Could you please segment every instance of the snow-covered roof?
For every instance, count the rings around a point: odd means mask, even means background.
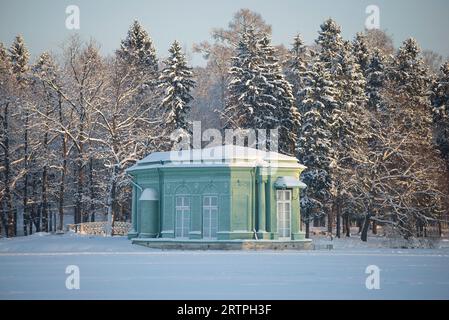
[[[296,158],[275,152],[269,151],[265,151],[253,148],[231,145],[221,145],[202,149],[194,149],[178,151],[156,152],[150,154],[138,162],[133,166],[127,170],[128,172],[152,168],[185,167],[203,167],[207,166],[214,167],[276,167],[305,169]]]
[[[294,178],[296,177],[288,176],[281,176],[283,177],[278,177],[276,181],[275,182],[275,186],[278,188],[297,188],[304,189],[308,186],[307,185],[298,179]]]
[[[158,192],[154,189],[150,188],[145,188],[142,193],[139,199],[139,200],[152,201],[159,200]]]

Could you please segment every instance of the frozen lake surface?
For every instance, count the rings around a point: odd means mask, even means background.
[[[0,299],[449,299],[449,249],[396,249],[355,247],[332,250],[302,251],[161,251],[132,245],[125,237],[108,238],[68,235],[44,235],[0,240]],[[376,265],[380,270],[380,289],[368,290],[364,284],[368,276],[365,272],[368,265]],[[68,265],[78,265],[80,273],[80,289],[68,290],[65,284],[68,276],[65,272]]]

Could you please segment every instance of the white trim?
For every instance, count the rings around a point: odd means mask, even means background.
[[[213,240],[217,238],[216,234],[218,233],[218,227],[219,211],[218,206],[219,196],[216,194],[211,194],[207,195],[207,194],[202,196],[202,225],[203,239]],[[212,210],[216,210],[216,227],[215,236],[212,236]],[[208,211],[208,215],[209,215],[208,219],[209,225],[207,229],[204,228],[206,227],[205,224],[206,211]],[[205,206],[204,202],[207,197],[209,200],[209,204]],[[216,198],[216,205],[212,205],[212,198]],[[205,229],[210,236],[205,237]]]
[[[175,195],[175,217],[174,222],[175,230],[174,235],[176,239],[189,239],[189,233],[191,229],[191,201],[190,196],[184,195]],[[180,237],[177,235],[178,227],[178,216],[180,212],[181,218],[181,228],[180,226],[181,233]],[[179,205],[177,203],[178,198],[180,198],[182,203],[183,204]],[[187,206],[185,203],[187,198],[189,200]],[[187,220],[187,226],[184,225],[186,219]],[[184,216],[188,214],[188,219]]]
[[[276,199],[277,199],[276,203],[277,223],[277,227],[278,239],[283,241],[287,240],[291,240],[292,228],[291,230],[292,222],[291,220],[292,216],[292,208],[291,204],[292,200],[292,190],[288,189],[284,189],[286,190],[276,190]],[[283,228],[285,233],[285,229],[287,229],[289,234],[289,236],[282,236],[282,234],[280,231],[280,214],[286,215],[285,208],[285,204],[289,204],[289,213],[288,211],[289,223],[288,228]],[[284,199],[280,200],[280,193],[286,194],[287,193],[290,195],[288,200]],[[284,206],[283,212],[279,212],[279,204],[283,204]],[[284,219],[285,221],[285,217],[284,215]]]
[[[259,150],[258,149],[232,145],[225,145],[209,148],[184,150],[179,152],[154,152],[139,161],[133,166],[127,169],[126,172],[155,168],[167,168],[176,167],[180,168],[187,167],[252,167],[281,168],[303,169],[307,168],[299,162],[296,158],[275,152]],[[208,156],[213,153],[212,157]]]

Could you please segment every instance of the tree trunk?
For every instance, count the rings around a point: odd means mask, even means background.
[[[111,236],[113,235],[114,213],[116,200],[116,192],[117,170],[118,170],[117,166],[114,166],[110,183],[108,199],[107,204],[107,218],[106,231],[106,235]]]
[[[44,165],[42,173],[42,184],[41,188],[42,196],[41,202],[42,200],[42,211],[44,231],[48,233],[48,218],[49,220],[48,211],[48,196],[47,192],[48,188],[48,169],[47,165]],[[49,127],[47,123],[46,122],[45,129],[46,129],[44,134],[43,141],[43,145],[45,152],[45,154],[48,154],[48,135]],[[46,112],[46,116],[50,115],[49,114],[49,109],[47,105]],[[51,230],[51,220],[50,218],[50,232]]]
[[[41,232],[42,228],[42,222],[41,218],[42,208],[37,208],[36,203],[34,200],[33,203],[30,208],[31,212],[30,226],[30,230],[32,230],[32,226],[34,222],[36,232]],[[37,199],[37,173],[36,173],[32,175],[32,192],[33,198]]]
[[[346,237],[350,237],[351,234],[350,233],[351,229],[350,231],[350,219],[349,215],[346,215],[344,220],[346,228]]]
[[[41,187],[42,197],[41,202],[42,200],[42,217],[43,229],[44,233],[49,231],[48,227],[49,221],[47,204],[48,205],[47,189],[48,185],[48,181],[47,166],[44,166],[42,173],[42,183]]]
[[[339,205],[337,204],[335,209],[336,211],[336,235],[339,239],[341,235],[341,217]]]
[[[0,207],[1,211],[0,214],[0,238],[3,237],[3,232],[5,224],[4,219],[6,212],[6,206],[3,201],[0,201]]]
[[[6,236],[10,237],[14,236],[14,223],[15,225],[13,210],[11,191],[10,189],[11,185],[11,171],[9,139],[9,103],[6,103],[5,106],[3,120],[3,129],[4,137],[3,141],[4,149],[4,181],[5,185],[4,196],[6,214],[3,218],[4,227]]]
[[[65,179],[67,167],[67,159],[63,158],[63,165],[61,173],[60,184],[59,188],[58,203],[59,223],[58,229],[61,231],[63,230],[64,220],[64,201],[65,183]],[[64,141],[63,149],[67,148],[66,147],[66,146]]]
[[[81,223],[82,212],[82,208],[83,186],[84,181],[83,170],[83,162],[81,159],[77,161],[77,185],[75,203],[75,224],[80,223]],[[77,156],[81,157],[81,154]]]
[[[121,211],[120,218],[119,217],[118,221],[124,221],[128,220],[124,218],[126,218],[125,215],[125,207],[122,203],[120,206],[121,209],[120,213]]]
[[[57,214],[55,211],[52,213],[53,217],[53,230],[56,231],[57,231]]]
[[[79,158],[77,161],[77,192],[75,200],[75,224],[81,223],[82,213],[82,197],[84,180],[83,169],[83,163],[82,156],[81,152],[78,156]]]
[[[377,225],[376,221],[372,221],[372,230],[373,234],[375,234],[376,236],[377,232]]]
[[[64,134],[61,134],[62,160],[63,158],[62,166],[60,182],[59,188],[58,203],[59,223],[58,230],[63,231],[64,221],[64,202],[65,182],[65,178],[67,170],[67,141],[65,132]],[[63,125],[62,102],[61,94],[59,94],[58,107],[59,105],[59,122]]]
[[[25,173],[24,178],[23,204],[23,218],[24,222],[23,225],[24,231],[24,235],[28,235],[27,228],[27,224],[29,223],[30,217],[29,209],[28,204],[28,184],[29,180],[28,173],[28,159],[29,157],[28,138],[29,115],[27,111],[25,115],[24,136],[24,169]],[[15,211],[15,221],[17,221],[17,211]],[[16,235],[16,229],[14,233]]]
[[[361,234],[361,240],[365,242],[367,241],[367,237],[370,223],[370,214],[367,214],[365,217]]]
[[[79,144],[77,164],[77,192],[75,200],[75,224],[81,223],[81,221],[83,214],[82,209],[82,205],[84,177],[83,167],[84,145],[84,123],[83,125],[84,117],[84,112],[82,111],[80,116],[79,133],[79,139],[78,144]]]
[[[89,182],[90,198],[91,202],[90,203],[90,221],[93,222],[95,221],[95,206],[93,200],[95,197],[94,181],[93,174],[93,159],[94,158],[90,157],[89,162]]]
[[[309,239],[310,237],[310,222],[308,218],[305,221],[305,238]]]
[[[7,225],[6,221],[7,213],[7,206],[5,202],[3,200],[1,203],[1,207],[0,224],[0,236],[1,238],[4,234],[6,237],[7,231]]]
[[[329,233],[332,234],[333,230],[333,212],[332,208],[328,209],[328,224],[327,228]]]

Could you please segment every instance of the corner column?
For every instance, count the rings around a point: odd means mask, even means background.
[[[258,192],[257,196],[258,212],[257,210],[258,216],[258,228],[257,233],[258,239],[269,239],[269,234],[266,230],[266,193],[265,191],[266,187],[267,177],[262,174],[262,169],[258,167],[257,184],[257,192]]]
[[[132,227],[130,231],[128,233],[128,239],[134,238],[138,236],[137,227],[137,187],[133,185],[132,190],[132,208],[131,221]]]
[[[266,223],[265,204],[265,182],[261,176],[259,176],[258,179],[258,232],[266,232]]]

